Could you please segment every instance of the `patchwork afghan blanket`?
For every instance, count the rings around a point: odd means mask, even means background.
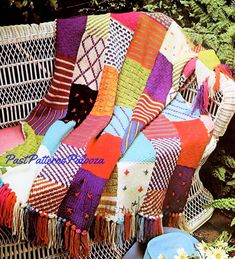
[[[95,242],[103,241],[114,246],[137,235],[139,241],[145,241],[163,232],[162,224],[177,226],[181,224],[183,211],[189,191],[194,172],[199,163],[205,148],[210,140],[213,124],[207,113],[208,101],[219,87],[219,80],[208,66],[206,59],[208,51],[195,52],[192,45],[184,35],[180,27],[170,18],[160,13],[134,13],[96,15],[57,20],[56,31],[56,53],[54,77],[46,95],[22,124],[25,142],[2,154],[0,161],[3,166],[0,189],[0,224],[13,228],[13,233],[35,244],[62,247],[70,251],[71,256],[77,258],[81,254],[88,255],[89,248],[88,231]],[[201,86],[192,107],[185,101],[178,90],[183,86],[187,88],[186,80],[195,72],[196,76],[203,71],[209,71],[198,81]],[[219,61],[215,58],[214,65],[220,71]]]

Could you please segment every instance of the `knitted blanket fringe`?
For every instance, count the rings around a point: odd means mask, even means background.
[[[54,214],[49,214],[41,212],[27,205],[23,205],[16,202],[13,209],[13,214],[12,225],[7,226],[12,228],[12,234],[17,237],[19,241],[24,240],[31,243],[33,245],[46,245],[48,248],[53,247],[60,249],[64,248],[69,252],[71,257],[77,258],[81,255],[88,256],[90,248],[93,242],[98,243],[104,243],[117,251],[117,247],[123,247],[125,241],[129,241],[135,238],[141,243],[145,243],[154,237],[155,237],[164,233],[163,226],[164,217],[161,215],[154,217],[148,217],[140,214],[126,213],[124,217],[124,222],[114,222],[111,220],[107,220],[104,215],[96,214],[93,224],[89,232],[82,232],[69,222]],[[184,215],[175,213],[168,217],[166,225],[173,227],[180,227],[185,230]]]

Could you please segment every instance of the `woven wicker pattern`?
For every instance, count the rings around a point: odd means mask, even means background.
[[[25,118],[29,113],[42,98],[45,94],[50,83],[50,81],[53,70],[54,50],[54,43],[55,23],[53,22],[37,25],[30,25],[2,27],[0,29],[0,75],[0,93],[1,97],[0,104],[1,108],[0,113],[0,127],[6,127]]]
[[[7,229],[0,229],[0,252],[1,258],[8,259],[22,258],[33,259],[68,259],[69,257],[68,253],[63,251],[59,248],[46,248],[42,246],[37,247],[33,246],[26,242],[18,242],[16,238],[13,237],[11,232]],[[111,259],[122,258],[124,254],[128,251],[134,242],[134,240],[130,240],[121,245],[114,248],[111,247],[106,244],[93,243],[91,248],[91,252],[90,259]]]

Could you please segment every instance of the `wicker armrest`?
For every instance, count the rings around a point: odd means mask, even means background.
[[[55,48],[54,44],[55,30],[55,22],[49,22],[38,25],[34,24],[30,25],[21,25],[0,27],[0,92],[1,96],[0,101],[0,128],[12,126],[23,120],[43,97],[45,94],[49,86],[53,71],[53,65]]]
[[[215,120],[215,125],[214,134],[217,139],[222,136],[223,136],[229,124],[229,123],[233,116],[235,112],[235,86],[232,80],[224,80],[225,76],[222,75],[222,90],[223,96],[221,104],[218,109],[218,111]]]

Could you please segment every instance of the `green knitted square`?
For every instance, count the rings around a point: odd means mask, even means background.
[[[127,57],[126,57],[125,61],[123,65],[121,73],[119,77],[118,86],[117,92],[116,105],[125,107],[133,109],[137,104],[139,98],[144,89],[151,71],[145,68],[139,63]]]
[[[110,13],[106,14],[98,15],[89,15],[87,19],[86,32],[91,35],[93,36],[102,37],[103,39],[107,39],[108,37],[109,26],[110,20]]]

